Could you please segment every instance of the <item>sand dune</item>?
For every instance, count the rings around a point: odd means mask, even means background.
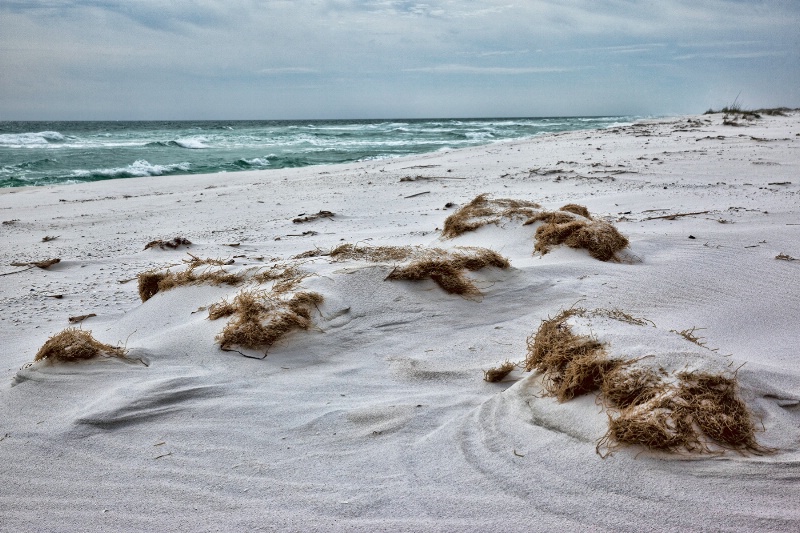
[[[0,190],[2,372],[0,391],[0,505],[3,530],[350,531],[709,530],[786,531],[800,528],[796,474],[800,458],[800,368],[797,364],[800,260],[800,115],[763,117],[738,127],[724,125],[722,115],[663,119],[591,132],[566,133],[423,156],[323,167],[213,175],[139,178],[57,187]],[[736,376],[738,394],[752,415],[760,448],[657,451],[635,445],[597,451],[615,413],[595,391],[562,403],[544,393],[541,374],[517,367],[498,384],[483,381],[484,371],[507,361],[524,362],[528,341],[542,321],[576,305],[588,311],[568,321],[573,331],[601,342],[608,357],[640,360],[670,376],[692,371]],[[525,226],[526,216],[501,216],[451,239],[441,236],[446,218],[481,194],[537,204],[550,213],[568,204],[586,205],[593,221],[615,227],[629,242],[606,262],[566,243],[552,245],[544,256],[534,250],[540,221]],[[233,314],[210,320],[209,308],[249,290],[275,310],[301,291],[322,297],[306,306],[307,321],[267,346],[220,345],[219,335]],[[70,326],[68,318],[91,314],[77,325],[101,342],[126,348],[125,358],[104,356],[77,363],[30,362],[48,338]],[[142,302],[136,282],[139,273],[184,271],[192,258],[220,258],[219,265],[196,265],[194,273],[222,271],[241,277],[235,284],[200,280],[156,292]],[[477,247],[493,250],[511,264],[449,269],[439,265],[424,275],[400,279],[395,273],[418,257],[449,257]],[[459,296],[443,290],[450,276],[461,276],[475,289]],[[405,258],[365,252],[388,247],[413,247]],[[174,248],[145,245],[179,236],[191,242]],[[341,244],[352,244],[362,255],[331,254]],[[47,268],[9,266],[60,258]],[[641,324],[618,319],[613,310],[641,319]],[[276,274],[293,266],[294,276]]]

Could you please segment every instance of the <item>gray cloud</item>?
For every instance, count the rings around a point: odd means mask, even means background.
[[[5,0],[0,11],[0,118],[159,118],[337,116],[403,116],[436,115],[509,113],[514,114],[593,113],[606,114],[610,108],[637,113],[685,112],[704,109],[740,91],[768,103],[800,105],[800,60],[797,56],[800,5],[789,1],[667,0],[654,4],[627,0],[577,0],[514,2],[507,0],[232,0],[100,0]],[[504,99],[502,105],[491,98],[492,91]],[[760,80],[778,80],[770,85]]]

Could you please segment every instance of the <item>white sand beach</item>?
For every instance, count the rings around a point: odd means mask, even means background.
[[[421,156],[296,169],[112,180],[85,184],[0,190],[0,531],[55,531],[795,531],[800,530],[800,358],[800,112],[723,124],[723,114],[653,120],[601,130],[564,133]],[[618,411],[596,390],[561,403],[545,391],[542,372],[524,370],[528,343],[544,320],[574,308],[584,308],[561,325],[600,344],[607,358],[656,368],[667,380],[692,372],[732,376],[753,420],[757,448],[730,449],[705,439],[702,449],[661,450],[602,441]],[[544,212],[579,203],[595,220],[611,223],[630,243],[610,261],[600,261],[584,250],[556,244],[545,255],[534,251],[538,222],[524,226],[525,217],[507,217],[452,238],[442,237],[445,219],[480,195],[538,203]],[[215,341],[234,314],[210,320],[209,307],[254,289],[276,306],[301,290],[322,298],[303,307],[311,323],[280,338],[266,350]],[[372,246],[458,251],[462,247],[487,247],[510,261],[510,268],[492,266],[463,272],[475,289],[466,295],[449,294],[432,280],[392,279],[406,260],[366,257]],[[77,326],[102,343],[125,348],[125,357],[106,356],[79,362],[32,361],[49,337]],[[219,259],[222,265],[199,265],[194,273],[223,271],[242,276],[236,284],[198,282],[157,291],[143,303],[136,280],[141,272],[184,272],[191,257]],[[484,382],[484,372],[507,361],[520,364],[500,382]],[[145,245],[178,237],[192,242],[173,249]],[[341,244],[352,244],[363,256],[329,256]],[[21,265],[58,258],[48,268]],[[295,278],[279,277],[293,265]],[[274,288],[289,279],[286,293]]]

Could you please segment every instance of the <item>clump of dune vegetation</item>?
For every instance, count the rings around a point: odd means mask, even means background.
[[[112,357],[125,358],[125,348],[112,346],[98,341],[92,336],[90,331],[86,331],[75,327],[71,327],[63,330],[49,338],[39,350],[35,356],[33,361],[46,361],[52,363],[63,363],[83,361],[103,357],[108,358]]]
[[[390,280],[421,281],[429,278],[448,293],[469,296],[480,295],[480,291],[470,279],[465,276],[465,271],[476,271],[489,267],[504,269],[510,268],[510,262],[498,253],[486,248],[478,247],[459,247],[452,249],[431,248],[408,246],[362,246],[350,244],[342,244],[327,252],[319,250],[299,254],[303,257],[313,257],[326,256],[335,261],[366,261],[374,263],[389,263],[395,266],[385,279]]]
[[[563,245],[578,249],[586,249],[593,258],[603,261],[617,260],[617,254],[629,245],[629,240],[608,222],[594,218],[586,207],[575,203],[566,204],[556,211],[542,210],[540,205],[531,201],[507,199],[491,199],[485,193],[477,197],[454,213],[445,220],[442,236],[446,238],[454,238],[489,224],[500,224],[502,220],[522,219],[524,225],[540,224],[536,229],[534,250],[544,255],[556,246]]]
[[[540,205],[532,201],[509,199],[492,199],[486,194],[481,194],[449,216],[444,223],[442,236],[446,238],[453,238],[486,225],[491,224],[500,224],[503,219],[529,218],[535,215]]]
[[[204,283],[218,285],[223,284],[236,285],[244,281],[242,274],[230,273],[221,268],[215,270],[209,269],[198,271],[198,267],[190,263],[185,270],[176,272],[168,270],[164,271],[149,271],[141,273],[137,276],[138,282],[138,290],[140,298],[144,303],[157,293],[169,290],[182,286]]]
[[[575,249],[586,249],[593,258],[603,261],[614,260],[619,252],[629,245],[628,239],[624,236],[610,223],[593,218],[586,207],[575,204],[569,204],[554,212],[541,212],[525,221],[525,225],[543,223],[536,229],[534,250],[544,255],[549,252],[555,246],[563,244]]]
[[[610,428],[597,444],[598,453],[604,457],[623,446],[634,445],[657,451],[711,453],[727,449],[745,453],[765,453],[771,451],[757,444],[753,416],[739,395],[736,373],[719,374],[697,371],[684,371],[674,374],[641,365],[639,360],[625,360],[609,358],[602,343],[592,336],[574,334],[568,322],[571,317],[596,314],[580,308],[572,308],[542,322],[535,334],[529,337],[525,370],[541,372],[544,391],[561,402],[595,391],[607,410]],[[625,319],[630,323],[644,325],[646,321]],[[620,313],[599,312],[612,318]]]
[[[528,351],[525,362],[526,371],[535,370],[543,374],[543,386],[548,394],[554,396],[561,402],[567,401],[577,396],[597,390],[601,387],[605,375],[620,366],[621,361],[607,358],[603,345],[594,338],[573,333],[567,323],[568,318],[582,311],[582,309],[570,309],[560,313],[556,317],[543,321],[535,334],[528,338]]]
[[[236,347],[251,349],[263,349],[267,351],[274,343],[293,330],[307,330],[311,325],[311,309],[323,302],[323,298],[319,293],[304,291],[296,292],[287,297],[285,293],[260,290],[248,290],[239,293],[231,302],[223,301],[209,307],[209,319],[214,320],[225,317],[231,317],[223,330],[216,338],[223,350],[232,350]]]
[[[484,248],[462,248],[454,251],[448,251],[437,249],[431,249],[416,257],[406,265],[396,267],[385,279],[390,280],[403,280],[418,281],[426,279],[431,279],[444,290],[450,294],[467,295],[480,295],[480,291],[471,280],[464,275],[465,271],[476,271],[488,267],[494,267],[504,269],[511,267],[509,261],[494,251]]]
[[[505,362],[484,372],[484,380],[491,383],[502,381],[508,374],[510,374],[517,365],[514,363],[506,360]]]

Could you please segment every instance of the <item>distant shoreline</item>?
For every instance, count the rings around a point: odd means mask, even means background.
[[[120,178],[238,172],[249,170],[292,168],[374,160],[388,160],[398,157],[456,149],[568,131],[597,129],[630,123],[644,117],[632,116],[602,116],[598,117],[564,117],[473,119],[424,119],[289,121],[160,121],[8,122],[0,123],[0,188],[78,183]]]

